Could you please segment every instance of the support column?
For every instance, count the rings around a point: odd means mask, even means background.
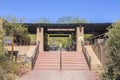
[[[81,41],[85,42],[84,41],[84,27],[80,26],[81,27],[77,27],[76,30],[76,49],[77,51],[81,51],[82,50]]]
[[[37,32],[36,37],[37,35],[36,40],[36,42],[38,42],[40,37],[40,29],[41,28],[37,27]]]
[[[44,40],[43,42],[44,38],[44,31],[43,27],[37,27],[37,43],[39,40],[40,44],[39,47],[39,51],[44,51]]]

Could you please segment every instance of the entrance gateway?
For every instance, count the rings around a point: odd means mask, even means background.
[[[62,45],[63,49],[67,51],[81,51],[81,41],[84,41],[84,27],[82,25],[74,24],[44,24],[46,25],[41,25],[37,27],[37,41],[41,42],[40,43],[40,45],[39,50],[42,51],[46,51],[55,50],[53,51],[59,50],[59,45]]]

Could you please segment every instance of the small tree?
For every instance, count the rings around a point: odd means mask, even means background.
[[[41,23],[50,23],[50,20],[44,17],[42,17],[36,22]]]
[[[107,33],[106,34],[108,37],[106,44],[108,57],[109,60],[108,61],[107,67],[106,71],[104,75],[104,80],[120,80],[120,21],[119,21],[115,23],[110,26]]]
[[[58,21],[56,22],[61,23],[86,23],[87,22],[86,19],[78,17],[79,16],[72,17],[74,16],[65,16],[58,18]]]
[[[4,30],[7,28],[3,29],[4,22],[5,23],[3,19],[0,18],[0,20],[3,20],[2,23],[0,21],[0,80],[15,80],[15,76],[20,74],[20,71],[23,66],[22,63],[24,62],[16,62],[11,59],[10,54],[7,53],[7,51],[5,51],[4,39],[3,41],[5,34],[4,36],[5,32]]]
[[[5,31],[6,29],[6,35],[9,36],[14,36],[16,41],[17,42],[23,44],[26,42],[30,42],[30,39],[27,34],[28,32],[27,33],[27,28],[23,25],[24,19],[15,17],[13,16],[7,16],[5,19],[4,24],[4,26],[3,24]]]
[[[4,22],[2,18],[0,18],[0,80],[4,80],[6,78],[7,80],[8,76],[7,74],[9,74],[8,70],[9,68],[7,64],[8,64],[7,59],[6,55],[5,57],[5,53],[4,49],[5,51],[4,46],[4,35],[3,22]],[[11,80],[10,78],[9,80]],[[9,61],[9,60],[8,59],[8,61]]]

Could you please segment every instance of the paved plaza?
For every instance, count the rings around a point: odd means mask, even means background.
[[[35,70],[31,71],[28,75],[27,73],[22,79],[23,80],[99,80],[97,76],[96,78],[96,76],[93,72],[89,71],[67,71],[66,70],[64,71],[65,70],[61,71],[57,70],[59,71],[53,70]]]

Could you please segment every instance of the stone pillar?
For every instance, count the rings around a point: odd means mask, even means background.
[[[37,27],[37,32],[36,37],[37,35],[36,40],[36,42],[38,42],[40,37],[40,29],[41,28]]]
[[[44,51],[44,31],[43,27],[37,27],[37,43],[39,41],[40,43],[39,47],[39,51]]]
[[[80,26],[81,27],[77,27],[76,30],[76,49],[77,51],[81,51],[82,49],[81,45],[81,41],[85,42],[84,41],[84,27]]]

